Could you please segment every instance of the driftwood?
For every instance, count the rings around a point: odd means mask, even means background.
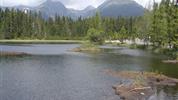
[[[135,88],[128,91],[129,92],[140,90],[152,89],[150,88],[152,87],[144,87],[140,88]]]
[[[172,78],[164,75],[151,72],[144,72],[126,71],[117,72],[110,70],[106,70],[105,72],[112,76],[117,77],[123,78],[127,79],[132,80],[130,84],[122,84],[114,86],[113,85],[113,89],[116,91],[114,92],[122,98],[120,99],[129,100],[146,100],[155,93],[154,88],[157,86],[176,86],[174,85],[178,84],[178,79]],[[137,79],[138,78],[140,79]]]

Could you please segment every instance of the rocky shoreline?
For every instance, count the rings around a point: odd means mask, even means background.
[[[120,96],[121,99],[126,100],[148,100],[151,96],[155,94],[155,88],[158,86],[176,86],[178,83],[178,79],[172,78],[164,75],[151,72],[145,72],[127,71],[123,71],[117,72],[109,70],[106,70],[108,71],[104,71],[108,74],[115,77],[118,77],[130,80],[132,81],[128,84],[124,83],[113,86],[113,90],[114,89],[116,94]]]
[[[122,85],[124,84],[121,85],[113,86],[113,90],[114,89],[116,94],[119,95],[122,100],[147,100],[155,93],[153,89],[152,88],[148,86],[146,87],[136,86],[132,84],[133,85]]]

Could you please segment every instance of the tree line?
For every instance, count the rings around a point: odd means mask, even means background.
[[[43,19],[42,14],[39,12],[37,13],[29,11],[28,13],[19,10],[11,9],[6,8],[5,10],[0,9],[0,38],[3,39],[57,39],[66,38],[70,39],[75,38],[82,38],[86,36],[89,29],[94,28],[94,29],[103,30],[110,39],[114,38],[114,33],[119,32],[123,27],[127,31],[128,35],[133,33],[134,29],[133,30],[134,25],[136,22],[141,17],[131,17],[123,18],[125,17],[111,18],[101,18],[101,17],[98,12],[94,17],[84,18],[80,17],[76,20],[73,19],[69,17],[59,16],[57,16],[51,17],[47,19]]]

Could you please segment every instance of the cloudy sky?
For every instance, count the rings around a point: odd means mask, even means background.
[[[89,5],[91,5],[95,7],[96,7],[105,1],[106,0],[58,0],[58,1],[61,1],[66,7],[70,8],[79,9],[83,9]],[[0,0],[0,5],[3,6],[8,6],[21,5],[36,6],[45,1],[46,0]],[[150,0],[134,0],[136,1],[145,7],[147,5],[148,5]],[[155,0],[159,2],[160,1],[162,0]],[[56,2],[57,0],[55,0]]]

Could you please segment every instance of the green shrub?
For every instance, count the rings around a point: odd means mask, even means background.
[[[87,34],[87,38],[91,43],[98,44],[103,44],[105,40],[104,35],[105,33],[103,31],[97,30],[93,28],[92,28],[88,30]]]

